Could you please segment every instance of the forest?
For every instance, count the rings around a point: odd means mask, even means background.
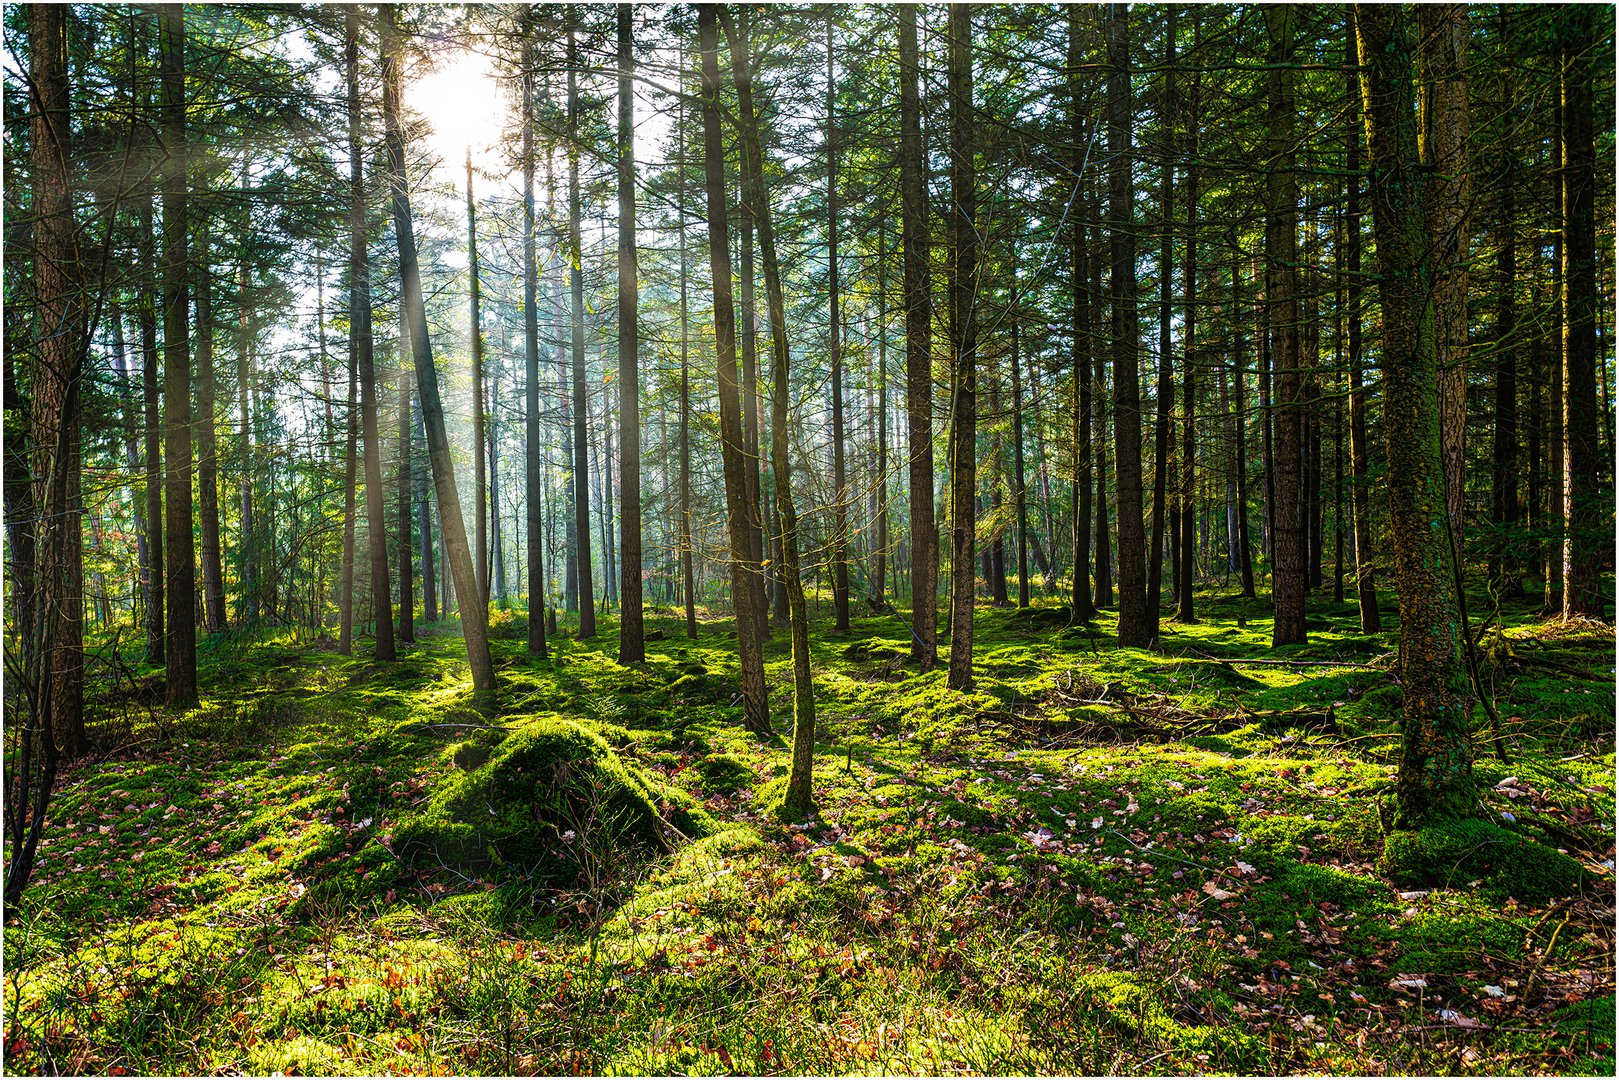
[[[12,1075],[1121,1074],[1613,1075],[1615,1067],[1615,9],[1608,4],[4,4],[4,872],[3,1071]]]

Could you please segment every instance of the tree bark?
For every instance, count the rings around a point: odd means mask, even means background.
[[[1403,827],[1473,814],[1476,804],[1468,729],[1471,704],[1463,659],[1446,511],[1437,380],[1438,345],[1434,309],[1434,268],[1427,225],[1428,175],[1419,162],[1412,94],[1411,18],[1401,7],[1357,3],[1355,11],[1384,335],[1383,364],[1391,546],[1400,611],[1400,675],[1403,694],[1402,746],[1397,785]]]
[[[201,558],[206,631],[216,633],[225,627],[225,600],[222,561],[215,423],[216,385],[213,355],[212,279],[209,264],[211,254],[205,228],[200,242],[201,258],[196,266],[197,394],[196,438],[201,540]],[[319,292],[323,310],[323,288]]]
[[[411,398],[410,377],[411,355],[409,317],[403,301],[400,305],[397,355],[400,363],[397,390],[398,428],[398,457],[396,469],[396,498],[398,518],[399,568],[398,588],[399,592],[397,641],[414,643],[414,587],[412,497],[413,478],[411,443]]]
[[[964,692],[973,689],[972,652],[975,580],[974,556],[976,523],[976,292],[979,279],[972,99],[971,5],[960,4],[950,7],[948,82],[951,180],[949,289],[952,384],[951,465],[952,564],[949,687]]]
[[[687,638],[697,638],[691,494],[690,435],[689,292],[689,276],[686,219],[686,142],[683,132],[677,140],[678,202],[680,261],[679,301],[680,313],[680,376],[678,442],[679,464],[679,541],[683,602]],[[684,78],[689,58],[683,50],[682,73]],[[686,120],[684,99],[681,105],[681,121]]]
[[[164,577],[165,573],[160,369],[157,327],[157,306],[153,294],[156,282],[152,192],[148,188],[141,209],[141,280],[137,298],[137,322],[141,340],[146,519],[149,568],[145,597],[146,662],[153,665],[165,664],[166,630]]]
[[[1361,127],[1358,75],[1348,74],[1351,115],[1347,129],[1348,146],[1346,158],[1349,181],[1346,210],[1346,229],[1343,258],[1347,269],[1347,358],[1349,389],[1349,416],[1356,587],[1361,630],[1365,635],[1382,631],[1374,580],[1369,449],[1366,394],[1363,383],[1361,177],[1360,173]],[[1345,58],[1352,64],[1356,58],[1355,29],[1351,22]]]
[[[1159,270],[1160,287],[1157,378],[1152,523],[1147,570],[1147,616],[1150,642],[1158,639],[1162,605],[1162,580],[1166,526],[1174,526],[1170,547],[1172,560],[1178,544],[1178,513],[1169,497],[1174,455],[1172,406],[1174,396],[1173,365],[1171,352],[1174,268],[1174,163],[1175,57],[1176,7],[1165,6],[1165,55],[1158,109],[1162,150],[1159,187],[1161,228]]]
[[[471,557],[458,497],[425,312],[405,172],[405,135],[400,121],[401,67],[393,5],[379,5],[384,94],[384,115],[394,222],[403,284],[403,303],[410,325],[410,335],[418,390],[441,517],[445,551],[457,597],[477,596]],[[461,610],[461,623],[471,671],[475,701],[485,712],[494,708],[496,687],[487,634],[487,612],[474,603]]]
[[[832,8],[828,8],[826,22],[826,116],[828,267],[829,347],[834,505],[834,520],[831,550],[834,617],[836,632],[848,631],[850,625],[848,559],[848,490],[845,454],[845,426],[843,392],[842,319],[838,269],[837,132]]]
[[[535,56],[532,9],[526,9],[522,19],[521,136],[523,191],[523,322],[525,362],[524,490],[526,494],[528,539],[526,566],[526,646],[529,657],[544,658],[548,655],[546,636],[546,580],[544,560],[544,488],[541,465],[540,390],[540,349],[538,337],[538,281],[534,187],[535,158],[533,113]],[[506,597],[504,567],[496,569],[500,582],[499,594],[503,602]],[[498,553],[499,529],[497,520],[496,531]]]
[[[781,579],[787,591],[794,692],[794,719],[792,761],[784,806],[791,814],[804,815],[811,809],[815,716],[806,613],[798,550],[798,521],[791,493],[788,450],[789,346],[785,303],[774,239],[772,215],[763,176],[763,159],[753,101],[747,37],[737,34],[727,12],[726,31],[731,50],[746,171],[751,189],[748,195],[757,228],[766,283],[768,315],[771,327],[772,377],[771,469],[774,479],[777,509],[782,522],[781,548],[783,561]],[[718,49],[710,13],[704,45],[705,91],[711,86],[716,93],[705,95],[705,138],[710,104],[718,94],[717,62],[711,78],[707,61]]]
[[[618,292],[619,335],[618,348],[620,475],[620,664],[644,662],[640,461],[639,344],[635,185],[632,5],[622,2],[618,7],[618,199],[619,203]]]
[[[930,671],[937,665],[937,612],[938,540],[935,528],[933,438],[932,287],[927,220],[927,161],[921,138],[916,4],[903,4],[898,7],[900,107],[899,175],[902,215],[903,275],[906,334],[906,397],[908,440],[912,655],[922,672]]]
[[[349,284],[350,361],[358,373],[364,461],[367,530],[376,660],[391,661],[396,657],[391,608],[381,463],[382,456],[374,362],[369,259],[366,245],[368,228],[363,171],[361,104],[358,82],[359,8],[350,6],[345,13],[345,58],[348,118],[349,186]]]
[[[698,7],[702,57],[702,107],[705,181],[713,296],[720,429],[731,564],[732,600],[737,630],[745,726],[755,734],[768,735],[770,728],[760,635],[753,600],[754,578],[762,569],[756,564],[750,565],[748,532],[755,518],[748,507],[737,356],[737,341],[729,246],[729,225],[726,201],[725,162],[719,103],[718,32],[715,5],[705,4]]]
[[[577,562],[579,606],[579,639],[595,637],[595,599],[590,522],[589,466],[584,331],[584,313],[581,223],[582,204],[579,171],[580,149],[577,28],[577,9],[567,9],[567,97],[569,180],[568,190],[571,314],[573,472],[575,558]]]
[[[1148,606],[1145,532],[1142,517],[1141,421],[1138,360],[1139,342],[1131,165],[1132,149],[1132,112],[1130,82],[1130,52],[1127,4],[1111,4],[1108,32],[1109,67],[1107,116],[1109,156],[1109,214],[1112,298],[1112,358],[1117,517],[1118,643],[1122,646],[1149,646],[1156,636],[1156,616]]]
[[[1306,639],[1305,608],[1307,585],[1305,514],[1302,468],[1304,444],[1303,380],[1297,278],[1298,183],[1295,168],[1294,56],[1296,43],[1296,9],[1283,3],[1264,8],[1269,46],[1266,218],[1266,307],[1275,395],[1275,435],[1272,587],[1274,610],[1272,646],[1303,643]]]
[[[165,696],[168,704],[183,707],[197,703],[195,590],[196,586],[195,554],[193,538],[191,376],[189,331],[187,213],[187,149],[183,5],[160,7],[161,96],[162,134],[169,156],[162,173],[163,221],[163,284],[166,559],[167,629]]]
[[[1461,551],[1464,537],[1466,397],[1466,364],[1469,334],[1467,303],[1469,284],[1469,219],[1472,196],[1469,158],[1468,17],[1465,4],[1417,4],[1419,99],[1419,154],[1422,164],[1433,172],[1428,208],[1430,237],[1435,250],[1435,315],[1439,349],[1438,388],[1449,522]]]
[[[1178,501],[1180,516],[1180,543],[1177,562],[1178,590],[1177,620],[1183,624],[1196,623],[1193,589],[1196,545],[1196,369],[1198,293],[1198,244],[1199,172],[1196,163],[1199,159],[1198,75],[1193,74],[1186,113],[1189,156],[1193,163],[1186,169],[1185,308],[1183,338],[1183,400],[1180,492]]]
[[[475,574],[481,602],[487,607],[490,593],[489,556],[487,540],[488,495],[487,490],[487,459],[484,387],[484,352],[481,328],[481,285],[478,252],[472,158],[469,145],[466,158],[469,285],[469,319],[472,387],[471,395],[474,455],[474,526]]]
[[[1588,50],[1602,37],[1591,8],[1563,8],[1560,17],[1563,168],[1562,172],[1563,302],[1562,379],[1564,444],[1563,471],[1563,616],[1602,617],[1604,604],[1600,584],[1604,550],[1612,553],[1611,538],[1601,523],[1612,506],[1611,492],[1604,491],[1599,479],[1598,411],[1596,389],[1596,338],[1597,284],[1595,251],[1593,106],[1592,79]]]

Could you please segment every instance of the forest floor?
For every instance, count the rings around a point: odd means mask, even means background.
[[[1399,691],[1391,676],[1395,635],[1361,635],[1352,605],[1312,604],[1310,645],[1272,650],[1263,606],[1204,596],[1198,625],[1165,624],[1162,651],[1114,648],[1110,615],[1083,630],[1050,598],[1030,610],[979,609],[975,694],[959,696],[905,662],[906,626],[892,616],[862,618],[843,636],[818,622],[812,639],[819,720],[813,821],[780,817],[789,746],[745,734],[734,702],[734,638],[718,618],[691,641],[671,612],[657,612],[644,668],[618,667],[613,619],[595,641],[554,640],[551,661],[529,663],[517,621],[495,617],[505,728],[569,719],[604,738],[616,777],[630,776],[690,838],[663,850],[625,843],[618,817],[574,803],[568,829],[536,812],[531,829],[570,870],[561,877],[503,861],[494,845],[463,859],[405,854],[404,837],[499,746],[470,708],[465,655],[452,623],[426,627],[394,666],[271,635],[221,635],[203,645],[204,706],[180,717],[150,707],[152,673],[100,696],[102,750],[61,779],[34,882],[4,932],[5,1071],[90,1074],[329,1073],[1127,1073],[1614,1074],[1614,641],[1611,628],[1539,622],[1526,603],[1484,641],[1512,758],[1508,767],[1480,747],[1477,771],[1485,813],[1576,858],[1586,870],[1574,895],[1547,896],[1467,854],[1425,888],[1393,884],[1378,869],[1391,798]],[[784,630],[767,652],[777,725],[791,716]]]

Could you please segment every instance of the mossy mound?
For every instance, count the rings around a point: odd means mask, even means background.
[[[729,794],[752,785],[758,780],[754,770],[743,761],[731,754],[720,753],[707,756],[697,763],[697,770],[702,779],[704,788],[709,791]]]
[[[1480,879],[1493,891],[1529,903],[1539,903],[1577,891],[1584,875],[1580,864],[1570,857],[1484,820],[1468,819],[1420,829],[1392,832],[1386,839],[1379,869],[1397,884],[1458,887]]]
[[[395,850],[402,859],[426,865],[442,864],[469,869],[512,868],[534,883],[555,884],[574,879],[583,861],[599,860],[604,853],[650,855],[668,848],[673,832],[657,808],[668,800],[649,783],[645,773],[627,766],[604,738],[564,718],[543,718],[510,733],[472,772],[451,776],[440,787],[421,813],[403,822],[394,830]],[[705,823],[689,813],[679,813],[675,828],[703,832]]]

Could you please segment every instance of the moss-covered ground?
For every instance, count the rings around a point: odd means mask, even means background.
[[[1197,625],[1166,623],[1161,651],[1113,648],[1111,618],[1074,629],[1055,600],[977,615],[977,693],[959,696],[906,661],[907,628],[893,616],[862,618],[842,636],[819,624],[812,640],[819,716],[813,820],[782,819],[788,742],[745,735],[734,700],[734,636],[717,614],[693,641],[669,612],[654,615],[646,665],[620,668],[611,617],[595,642],[554,639],[552,660],[530,663],[510,615],[494,619],[503,711],[491,725],[470,709],[470,682],[454,625],[429,626],[392,666],[275,636],[224,635],[204,645],[202,707],[179,716],[154,709],[126,686],[97,698],[99,752],[61,778],[34,883],[4,930],[5,1070],[79,1074],[340,1073],[1410,1073],[1614,1074],[1614,648],[1611,628],[1543,623],[1525,606],[1483,637],[1484,675],[1497,696],[1511,765],[1491,757],[1480,715],[1478,835],[1424,847],[1423,882],[1390,881],[1383,860],[1397,735],[1393,634],[1361,635],[1351,606],[1312,606],[1310,645],[1273,651],[1262,606],[1204,596]],[[785,631],[768,650],[774,716],[790,716]]]

